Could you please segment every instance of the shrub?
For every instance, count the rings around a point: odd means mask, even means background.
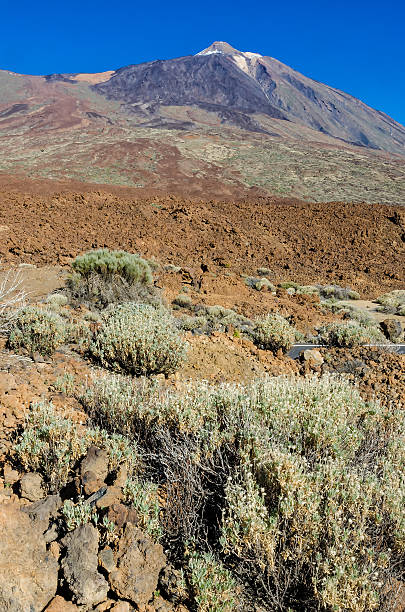
[[[95,518],[96,512],[96,508],[89,505],[81,499],[76,504],[69,500],[65,500],[61,510],[62,515],[65,521],[66,527],[68,531],[72,531],[80,526],[88,523]]]
[[[189,574],[189,581],[193,597],[197,605],[198,612],[234,612],[237,607],[238,599],[238,591],[236,583],[230,571],[210,553],[206,553],[192,552],[188,560]]]
[[[267,276],[273,272],[268,268],[266,267],[261,267],[257,269],[257,274],[260,276]]]
[[[119,306],[115,309],[105,314],[100,328],[95,331],[93,339],[89,347],[89,353],[103,366],[135,376],[157,374],[162,373],[167,375],[176,371],[185,359],[187,346],[174,325],[174,320],[166,310],[162,308],[157,309],[149,305],[128,303]]]
[[[129,253],[125,251],[111,251],[108,249],[101,249],[90,251],[77,257],[72,263],[73,270],[81,276],[87,278],[95,273],[105,278],[109,278],[117,276],[123,278],[130,284],[137,283],[148,284],[152,282],[152,275],[149,263],[137,254]]]
[[[319,333],[320,340],[327,345],[345,348],[350,348],[361,345],[374,343],[381,344],[387,344],[387,340],[380,330],[372,326],[364,327],[356,321],[349,321],[342,322],[332,322],[320,328]]]
[[[43,476],[48,490],[52,493],[59,491],[68,481],[74,467],[92,444],[106,449],[109,455],[109,465],[110,471],[117,470],[121,463],[125,463],[130,474],[135,472],[141,462],[135,445],[119,435],[108,435],[98,429],[88,429],[80,430],[76,424],[70,419],[59,416],[50,402],[42,401],[33,404],[26,418],[24,429],[14,449],[18,460],[27,471],[39,471]]]
[[[261,291],[265,289],[269,291],[274,292],[275,291],[275,287],[267,278],[263,277],[258,278],[252,277],[245,277],[245,284],[250,287],[257,290],[257,291]]]
[[[107,375],[94,381],[81,400],[96,424],[131,438],[137,436],[139,452],[148,464],[142,466],[142,480],[137,476],[126,489],[127,500],[136,504],[145,528],[149,524],[179,562],[179,544],[193,538],[196,563],[188,563],[187,545],[183,560],[195,605],[205,610],[229,604],[222,594],[229,593],[230,609],[237,609],[238,603],[232,602],[235,584],[243,584],[251,591],[254,604],[269,610],[349,610],[364,612],[381,609],[389,581],[400,576],[405,548],[405,424],[401,405],[383,407],[375,402],[365,402],[357,388],[342,376],[264,378],[246,385],[228,384],[213,386],[205,382],[187,383],[177,388],[167,387],[156,382]],[[158,490],[162,493],[163,503],[159,513]],[[207,558],[207,548],[216,552]]]
[[[111,277],[105,277],[97,273],[92,273],[87,277],[83,277],[77,274],[72,275],[67,281],[67,289],[69,293],[71,303],[75,305],[85,305],[89,308],[93,308],[101,311],[111,304],[130,302],[158,305],[162,304],[161,294],[160,290],[152,285],[137,282],[133,283],[129,283],[126,279],[119,276]]]
[[[51,308],[58,309],[61,307],[66,305],[68,301],[66,295],[59,293],[54,293],[49,295],[48,295],[46,299],[46,302]]]
[[[396,290],[382,295],[375,300],[381,305],[379,308],[380,311],[395,314],[402,314],[402,311],[405,310],[405,290]]]
[[[256,325],[253,332],[253,336],[256,343],[264,348],[264,349],[276,352],[281,348],[283,352],[287,352],[290,349],[296,338],[296,331],[288,322],[284,317],[277,313],[270,313],[265,317],[257,320]]]
[[[215,331],[225,332],[231,326],[243,333],[250,335],[254,326],[253,322],[249,319],[231,309],[228,309],[220,305],[208,306],[199,304],[195,306],[193,310],[196,316],[183,316],[177,319],[177,323],[181,329],[193,331],[196,330],[208,335]]]
[[[338,300],[356,300],[360,299],[360,294],[352,289],[348,288],[343,288],[337,285],[324,285],[326,286],[318,285],[320,296],[326,299],[330,298],[334,298]]]
[[[140,527],[144,530],[157,541],[163,536],[159,518],[160,508],[158,497],[158,486],[150,482],[143,482],[135,480],[127,480],[123,490],[126,501],[132,505],[136,511]]]
[[[91,251],[76,258],[72,264],[74,274],[67,280],[67,286],[72,303],[85,304],[91,308],[105,309],[109,304],[128,302],[148,303],[157,305],[161,303],[160,291],[152,285],[152,263],[143,259],[138,255],[120,251],[110,251],[106,248],[95,251]]]
[[[0,333],[7,331],[12,323],[17,308],[21,308],[24,303],[26,298],[26,294],[22,287],[22,283],[21,274],[17,271],[10,271],[1,273],[0,278]]]
[[[182,308],[188,308],[192,307],[192,300],[190,296],[184,294],[180,294],[173,300],[173,304],[178,306]]]
[[[19,310],[15,315],[8,339],[8,346],[12,349],[19,349],[23,348],[32,354],[37,351],[43,355],[49,355],[53,353],[57,347],[64,342],[66,335],[66,325],[62,318],[57,314],[34,306],[27,306]]]

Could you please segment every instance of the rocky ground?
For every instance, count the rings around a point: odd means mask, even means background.
[[[318,296],[293,294],[284,289],[258,291],[247,282],[264,265],[270,282],[333,283],[357,289],[363,297],[374,298],[387,291],[404,288],[405,217],[393,207],[339,204],[316,205],[295,201],[264,199],[236,203],[194,201],[156,197],[139,201],[125,191],[95,192],[52,192],[52,188],[24,191],[28,186],[17,182],[12,190],[0,192],[0,239],[1,271],[18,269],[30,302],[42,303],[50,293],[63,289],[72,259],[82,251],[102,246],[128,249],[156,259],[155,283],[168,305],[180,294],[188,296],[192,307],[221,305],[252,319],[271,311],[281,312],[304,335],[312,334],[320,326],[343,317],[322,305]],[[51,401],[57,414],[70,419],[81,432],[91,423],[78,398],[99,367],[90,362],[75,344],[60,346],[50,357],[9,350],[4,335],[0,340],[0,609],[6,612],[72,612],[76,610],[166,612],[194,610],[185,592],[180,573],[168,557],[168,552],[145,531],[138,512],[129,506],[124,494],[125,470],[111,470],[105,451],[93,445],[77,463],[63,488],[50,492],[40,473],[27,469],[17,460],[15,449],[33,402]],[[366,399],[376,398],[386,405],[405,405],[405,357],[380,349],[361,347],[354,349],[328,348],[306,352],[296,361],[283,354],[261,349],[230,327],[210,334],[185,334],[190,346],[187,362],[164,383],[175,387],[191,379],[218,382],[249,381],[265,374],[301,376],[330,372],[343,373],[357,384]],[[70,526],[63,509],[66,501],[84,498],[103,523]],[[173,311],[176,317],[188,315],[188,306]],[[85,308],[70,309],[72,317],[83,315]],[[115,524],[114,534],[108,531],[109,520]],[[405,611],[405,605],[399,604],[395,612]]]
[[[202,201],[157,196],[139,200],[131,190],[119,189],[109,191],[74,191],[66,186],[62,192],[50,183],[21,182],[15,181],[12,189],[0,191],[0,256],[3,263],[56,264],[67,265],[79,252],[100,247],[121,248],[189,269],[196,282],[201,280],[202,292],[215,293],[214,279],[218,285],[231,282],[241,273],[255,275],[260,267],[269,268],[269,279],[273,282],[295,281],[302,284],[333,283],[354,288],[365,298],[403,287],[404,278],[405,219],[401,209],[391,206],[337,203],[315,204],[286,199],[260,198],[236,201]]]

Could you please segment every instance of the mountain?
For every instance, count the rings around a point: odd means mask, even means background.
[[[238,51],[225,42],[216,42],[195,55],[132,65],[102,73],[53,74],[42,76],[19,75],[8,71],[0,71],[0,173],[135,187],[141,192],[168,192],[204,198],[274,194],[318,201],[339,200],[403,204],[405,200],[405,127],[345,93],[304,76],[275,59],[255,53]]]
[[[156,106],[185,106],[190,105],[217,112],[227,120],[247,129],[260,129],[260,120],[255,116],[263,114],[269,117],[292,121],[350,143],[405,155],[405,128],[383,113],[374,110],[352,96],[306,77],[275,59],[248,52],[240,52],[224,42],[214,42],[211,46],[195,55],[171,60],[149,62],[120,69],[106,82],[94,86],[97,91],[109,98],[123,102],[131,112],[137,112],[137,105],[150,104],[152,110],[156,111]],[[246,115],[256,118],[255,122],[250,122]]]

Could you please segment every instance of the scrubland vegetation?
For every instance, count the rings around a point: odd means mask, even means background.
[[[253,341],[259,348],[280,354],[287,352],[300,335],[288,319],[274,312],[253,321],[223,306],[195,305],[190,297],[180,293],[173,303],[182,310],[175,319],[154,287],[151,264],[137,255],[101,250],[76,258],[65,293],[55,294],[40,306],[25,306],[8,318],[8,347],[49,356],[63,343],[75,343],[81,354],[103,368],[78,390],[70,377],[59,378],[54,389],[74,395],[89,421],[79,424],[46,399],[32,405],[14,448],[16,464],[25,470],[41,473],[47,493],[59,493],[74,479],[78,466],[92,445],[108,453],[108,473],[113,476],[124,469],[123,501],[136,510],[140,528],[157,542],[161,542],[178,576],[176,601],[197,612],[265,611],[393,611],[396,581],[403,579],[405,547],[405,424],[402,405],[385,405],[363,399],[357,387],[344,376],[326,375],[264,377],[245,384],[213,384],[203,381],[169,383],[163,379],[176,372],[187,358],[186,330],[204,334],[231,329]],[[384,337],[374,323],[348,309],[347,318],[319,328],[319,339],[328,346],[345,347],[384,342]],[[89,522],[95,524],[103,541],[113,545],[118,532],[105,513],[77,497],[64,499],[62,514],[66,532]],[[335,287],[302,287],[290,282],[287,291],[357,300],[357,293]],[[78,319],[69,314],[68,306],[84,302],[89,310]],[[379,298],[382,305],[401,304],[403,291]],[[260,279],[248,286],[261,291],[268,269],[260,270]]]

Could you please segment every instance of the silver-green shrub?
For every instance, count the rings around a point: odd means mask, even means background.
[[[294,327],[291,326],[287,320],[278,313],[270,313],[266,316],[257,320],[256,325],[253,331],[253,336],[256,343],[265,349],[277,352],[280,348],[283,352],[287,352],[290,349],[296,338],[297,332]]]
[[[329,346],[333,346],[345,348],[350,348],[366,344],[387,344],[387,340],[380,330],[373,326],[364,326],[356,321],[350,321],[334,322],[330,323],[322,327],[318,330],[320,340],[325,344]]]
[[[29,471],[38,471],[43,475],[47,489],[52,493],[60,490],[68,481],[74,467],[90,446],[95,445],[106,450],[109,456],[109,471],[117,470],[120,465],[125,463],[129,474],[135,473],[141,462],[135,443],[117,434],[109,435],[100,429],[80,428],[70,418],[64,418],[57,413],[51,402],[43,401],[33,404],[26,418],[24,429],[14,449],[16,456],[23,467]]]
[[[193,596],[196,603],[198,612],[233,612],[238,609],[239,597],[237,584],[231,573],[220,561],[215,558],[213,554],[208,552],[202,553],[196,552],[192,552],[188,560],[189,576],[189,580]]]
[[[405,290],[394,290],[394,291],[384,294],[378,297],[376,301],[380,304],[379,311],[395,314],[402,314],[405,309]]]
[[[207,542],[219,555],[215,560],[232,583],[253,585],[269,610],[350,610],[368,612],[381,608],[387,596],[387,582],[398,575],[405,551],[405,427],[401,405],[385,406],[362,399],[357,387],[341,376],[264,378],[245,385],[231,384],[211,385],[206,382],[188,383],[176,388],[150,381],[107,375],[95,381],[81,400],[95,423],[131,438],[135,436],[154,467],[144,468],[155,481],[133,479],[125,494],[141,511],[145,527],[168,536],[167,517],[173,520],[177,511],[176,538],[196,537],[199,560],[206,554],[201,546]],[[213,610],[221,598],[215,588],[216,580],[201,562],[195,564],[198,580],[187,574],[196,606]],[[159,513],[157,494],[161,482],[165,503]],[[213,511],[220,526],[220,533],[213,527]],[[174,493],[181,501],[181,508],[172,501]],[[204,516],[203,509],[211,503],[211,510]]]
[[[152,273],[149,263],[137,254],[130,253],[121,250],[111,251],[108,249],[97,249],[76,257],[72,264],[72,269],[83,277],[89,277],[93,272],[107,278],[117,276],[124,278],[128,283],[142,283],[147,284],[152,282]]]
[[[50,355],[65,341],[66,335],[66,322],[57,314],[35,306],[27,306],[22,308],[18,311],[13,319],[13,323],[8,335],[8,346],[12,349],[19,349],[24,348],[30,353],[38,352],[42,355]]]
[[[135,376],[157,374],[162,373],[166,375],[173,373],[180,367],[186,357],[187,345],[176,328],[172,317],[166,309],[153,307],[145,304],[126,303],[118,306],[114,309],[104,314],[100,328],[95,333],[89,347],[89,353],[103,366]]]

